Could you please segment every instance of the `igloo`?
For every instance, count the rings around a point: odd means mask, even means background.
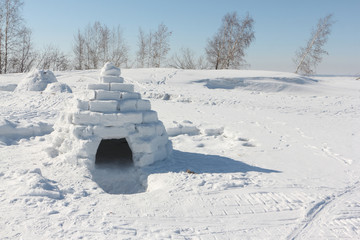
[[[88,165],[93,167],[98,164],[120,161],[124,163],[130,163],[139,167],[148,165],[160,160],[166,159],[171,152],[172,146],[163,123],[159,120],[156,112],[151,109],[151,105],[149,100],[142,99],[140,94],[134,91],[134,85],[124,83],[124,79],[120,77],[121,71],[111,63],[106,63],[100,73],[100,83],[92,84],[88,84],[87,89],[82,95],[75,98],[71,108],[63,112],[54,127],[55,129],[52,135],[53,139],[53,145],[48,151],[52,156],[63,155],[68,159],[79,162],[84,161]]]

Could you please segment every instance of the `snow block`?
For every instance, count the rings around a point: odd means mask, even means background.
[[[165,127],[161,121],[158,121],[157,125],[156,123],[156,132],[157,136],[160,136],[167,135],[166,132],[166,131]]]
[[[166,130],[169,136],[177,136],[182,134],[181,128],[177,127],[170,127],[172,128],[167,128]]]
[[[105,113],[100,116],[100,121],[101,125],[106,126],[106,127],[109,126],[115,126],[117,127],[122,125],[120,124],[115,124],[117,125],[113,124],[118,122],[118,118],[117,113]]]
[[[78,138],[83,139],[89,138],[90,137],[94,134],[93,129],[93,128],[89,126],[85,126],[73,125],[70,129],[74,135],[75,136]]]
[[[137,137],[133,137],[137,135],[137,133],[129,138],[133,151],[137,153],[151,153],[158,148],[161,144],[166,145],[166,144],[168,140],[166,137],[162,137],[146,138],[135,138]]]
[[[61,122],[66,123],[64,124],[72,123],[73,121],[73,113],[66,112],[62,112],[60,115],[59,120]]]
[[[121,94],[121,98],[124,99],[140,99],[141,97],[142,96],[138,93],[132,92],[124,92],[122,93]]]
[[[118,108],[118,109],[120,112],[135,111],[136,109],[137,100],[133,99],[126,99],[128,100],[123,100],[119,101]]]
[[[87,85],[87,89],[92,90],[105,90],[109,91],[110,89],[110,85],[107,83],[100,83],[96,84],[89,84]]]
[[[118,113],[117,116],[117,124],[126,124],[130,123],[134,124],[138,124],[142,122],[142,113],[138,112],[127,112],[125,113]]]
[[[153,140],[153,142],[157,144],[157,146],[165,146],[168,142],[169,141],[167,136],[165,133],[164,135],[155,137]]]
[[[76,99],[76,107],[77,109],[85,111],[89,110],[89,101],[87,101]]]
[[[155,158],[155,159],[159,159],[162,160],[166,158],[167,156],[167,150],[165,146],[161,147],[159,147],[157,151],[154,152]]]
[[[100,76],[120,76],[121,72],[120,68],[116,67],[112,62],[107,62],[101,70],[100,72]]]
[[[117,127],[122,126],[128,124],[138,124],[142,122],[142,114],[137,112],[129,112],[125,113],[106,113],[101,115],[100,118],[100,124],[104,126],[112,126]]]
[[[115,76],[100,76],[100,82],[105,83],[123,83],[124,81],[125,80],[121,77]]]
[[[138,132],[138,135],[142,137],[152,137],[156,135],[156,129],[155,124],[139,124],[141,125],[136,125],[135,128]]]
[[[144,111],[151,110],[151,104],[149,100],[146,100],[141,99],[137,100],[136,106],[136,110],[140,111]]]
[[[165,148],[162,148],[152,153],[146,153],[138,157],[138,161],[135,162],[135,165],[141,167],[152,164],[153,163],[158,160],[164,160],[167,156],[167,152]]]
[[[76,94],[77,98],[84,101],[93,100],[96,98],[95,91],[93,90],[88,90],[88,89],[80,93],[78,93]]]
[[[119,100],[121,95],[120,96],[120,92],[116,91],[111,91],[99,90],[94,91],[96,92],[96,99],[99,100]]]
[[[96,154],[97,148],[101,140],[101,138],[97,137],[93,137],[86,140],[81,140],[79,144],[80,146],[79,148],[80,150],[77,155],[77,158],[94,158]]]
[[[110,83],[110,91],[114,91],[129,92],[134,92],[134,85],[130,84],[116,83]]]
[[[145,123],[149,123],[158,121],[158,117],[156,112],[151,110],[147,110],[149,111],[144,111],[142,114],[143,118],[142,122]]]
[[[96,101],[92,101],[89,103],[90,107],[90,111],[99,112],[107,113],[108,112],[115,112],[117,111],[117,107],[118,103],[117,101],[104,101],[94,100]]]
[[[142,154],[144,155],[140,156],[139,157],[135,163],[135,165],[141,167],[149,165],[155,162],[156,161],[155,156],[154,154]]]
[[[149,153],[153,152],[153,149],[157,147],[154,143],[146,141],[147,142],[136,142],[131,144],[134,150],[132,150],[136,153]]]
[[[133,125],[126,125],[128,126],[120,127],[113,127],[95,126],[94,129],[94,135],[100,136],[103,139],[112,139],[116,138],[116,139],[120,138],[124,138],[135,132],[135,126]]]
[[[72,122],[73,124],[82,125],[95,125],[100,123],[100,115],[89,111],[85,111],[81,112],[77,112],[73,113]]]

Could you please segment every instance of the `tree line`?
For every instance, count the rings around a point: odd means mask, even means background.
[[[40,50],[34,48],[31,30],[26,25],[21,15],[22,0],[0,0],[0,74],[19,72],[26,72],[35,67],[43,69],[60,70],[60,71],[73,69],[82,70],[100,68],[105,62],[110,61],[119,66],[129,68],[133,67],[142,68],[149,68],[170,67],[182,69],[245,69],[248,65],[245,59],[247,49],[255,39],[254,19],[248,14],[243,17],[239,16],[236,12],[228,13],[222,18],[221,25],[217,31],[207,42],[204,55],[197,57],[191,48],[182,48],[176,53],[169,57],[170,45],[170,40],[172,33],[164,23],[159,24],[156,30],[147,32],[139,28],[136,54],[132,60],[129,54],[130,50],[122,33],[120,25],[111,28],[99,22],[87,25],[84,29],[80,29],[74,35],[72,55],[67,55],[55,46],[49,45]],[[321,62],[323,55],[329,54],[323,48],[328,38],[333,21],[331,14],[320,20],[312,32],[310,38],[305,47],[301,47],[296,53],[294,60],[296,73],[307,74],[314,73],[317,65]]]

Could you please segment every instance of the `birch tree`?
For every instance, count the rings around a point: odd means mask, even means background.
[[[121,65],[127,66],[128,62],[128,56],[129,48],[127,44],[125,42],[122,31],[119,25],[115,29],[114,27],[110,33],[110,35],[108,45],[108,50],[109,52],[107,57],[103,59],[103,62],[111,61],[112,62],[117,66],[123,66]]]
[[[160,24],[155,32],[150,31],[147,35],[139,28],[138,45],[139,48],[136,54],[137,67],[154,67],[158,68],[162,66],[170,49],[170,45],[169,43],[172,33],[165,24]]]
[[[8,68],[7,72],[13,72],[22,73],[30,71],[35,62],[37,55],[34,51],[33,48],[33,44],[31,38],[31,30],[25,27],[19,32],[19,40],[16,48],[10,59]]]
[[[138,51],[136,53],[136,57],[137,67],[142,68],[146,67],[145,66],[145,62],[147,57],[147,42],[145,34],[141,28],[139,28],[138,43],[137,42],[138,47]]]
[[[236,12],[225,14],[222,20],[222,24],[218,31],[213,38],[209,40],[206,48],[206,53],[208,61],[214,69],[238,69],[245,65],[246,62],[244,58],[245,56],[245,49],[249,47],[252,42],[255,38],[255,34],[253,29],[254,21],[252,17],[250,17],[248,13],[243,19],[239,18]]]
[[[36,67],[36,68],[41,69],[46,69],[54,71],[64,71],[69,69],[70,67],[70,62],[68,56],[56,47],[51,45],[47,45],[38,56]]]
[[[175,53],[170,60],[169,65],[171,67],[179,69],[206,69],[207,65],[203,57],[204,56],[201,56],[197,58],[192,50],[188,48],[181,48],[179,52],[179,54]]]
[[[310,38],[307,43],[305,47],[301,47],[296,53],[294,60],[296,67],[295,73],[309,74],[313,74],[318,64],[322,61],[323,55],[328,55],[328,52],[324,50],[324,46],[327,41],[329,36],[331,32],[331,27],[335,21],[332,20],[333,16],[331,13],[323,18],[319,19],[316,28],[312,30]]]
[[[89,24],[83,31],[78,30],[78,33],[74,37],[74,44],[73,48],[75,67],[77,69],[96,69],[100,67],[107,61],[112,61],[115,65],[119,66],[123,65],[127,66],[128,58],[128,53],[129,49],[124,39],[120,26],[119,26],[110,30],[106,25],[102,25],[100,22],[96,22],[92,25]]]
[[[154,33],[154,41],[152,45],[153,49],[153,67],[155,67],[159,68],[162,64],[166,57],[170,49],[169,40],[170,37],[172,33],[169,30],[167,26],[162,23],[158,26],[158,30]]]
[[[19,40],[19,34],[22,30],[23,22],[22,16],[20,14],[20,9],[23,4],[22,0],[1,0],[0,3],[0,73],[7,73],[8,71],[9,59],[11,58],[11,54],[16,50],[16,46]]]

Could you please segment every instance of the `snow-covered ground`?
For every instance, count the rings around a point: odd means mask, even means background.
[[[337,238],[360,239],[360,81],[353,76],[316,76],[309,78],[289,73],[258,71],[231,71],[156,69],[126,69],[121,72],[126,82],[134,84],[136,91],[141,93],[143,98],[149,100],[163,122],[173,143],[173,155],[168,159],[143,168],[136,168],[129,166],[105,166],[90,170],[83,165],[59,157],[51,158],[45,150],[50,144],[50,134],[60,112],[66,108],[74,95],[84,90],[87,84],[98,82],[99,70],[61,72],[54,72],[57,80],[70,86],[73,93],[56,91],[14,91],[24,74],[0,75],[0,239],[326,239]]]

